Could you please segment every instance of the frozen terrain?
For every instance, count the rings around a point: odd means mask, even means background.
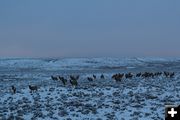
[[[90,120],[137,120],[164,120],[165,110],[165,105],[170,104],[176,105],[180,104],[180,59],[146,58],[82,58],[60,59],[32,59],[10,58],[0,59],[0,120],[15,120],[13,119],[22,120],[52,120]],[[134,77],[130,79],[123,78],[121,82],[116,82],[111,78],[113,74],[120,73],[126,73],[131,72],[134,74],[141,72],[162,72],[164,71],[175,72],[175,76],[172,78],[168,78],[163,75],[151,78]],[[65,87],[60,81],[54,81],[51,79],[51,75],[59,75],[69,79],[69,75],[80,75],[80,79],[78,81],[78,86],[74,89],[69,82]],[[27,85],[37,85],[39,89],[37,92],[31,93]],[[92,81],[88,81],[86,77],[92,77],[93,73],[98,78]],[[14,95],[11,91],[11,86],[13,85],[17,88],[17,92]],[[102,73],[105,77],[105,79],[99,78]]]

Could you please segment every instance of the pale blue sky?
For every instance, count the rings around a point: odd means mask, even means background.
[[[111,56],[115,57],[130,56],[141,56],[180,57],[180,0],[31,0],[27,1],[23,0],[5,0],[0,2],[0,56],[3,57],[103,57],[107,57]]]

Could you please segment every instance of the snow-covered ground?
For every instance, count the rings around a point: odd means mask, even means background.
[[[180,59],[147,58],[83,58],[61,59],[35,59],[5,58],[0,60],[0,119],[5,120],[9,118],[11,120],[16,119],[20,120],[23,119],[28,120],[32,119],[45,120],[72,120],[86,120],[88,119],[93,120],[127,120],[152,120],[163,120],[165,115],[165,105],[170,104],[176,105],[180,104]],[[120,82],[116,82],[110,77],[116,73],[126,73],[131,72],[135,74],[139,72],[157,72],[162,71],[176,72],[174,78],[166,78],[164,75],[152,78],[133,77],[132,79],[124,79]],[[69,83],[65,86],[59,81],[52,81],[50,75],[59,75],[69,79],[69,75],[80,75],[80,79],[78,81],[78,86],[74,89]],[[37,92],[31,93],[28,87],[30,85],[37,85],[39,88]],[[12,84],[17,88],[17,93],[13,95],[10,90]],[[87,80],[87,77],[92,77],[93,74],[97,76],[97,79],[91,82]],[[105,79],[100,78],[101,73],[105,75]]]

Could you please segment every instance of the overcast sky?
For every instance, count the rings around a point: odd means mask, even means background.
[[[132,56],[130,57],[141,56],[180,57],[180,0],[28,0],[4,0],[0,2],[0,57],[103,57],[107,57],[114,56],[112,57]]]

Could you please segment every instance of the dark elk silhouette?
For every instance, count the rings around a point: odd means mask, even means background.
[[[100,77],[101,79],[105,79],[104,75],[102,73]]]
[[[96,75],[93,74],[93,78],[96,79]]]
[[[89,77],[87,77],[88,82],[89,81],[93,81],[93,78]]]
[[[38,87],[34,85],[29,85],[30,92],[33,92],[38,90]]]
[[[16,87],[15,86],[11,86],[11,89],[14,95],[16,92]]]
[[[131,79],[133,76],[133,75],[130,71],[129,73],[125,74],[126,80],[127,78]]]
[[[170,78],[173,78],[175,74],[174,72],[172,73],[170,73]]]
[[[124,75],[124,72],[123,74],[117,73],[119,74],[114,74],[112,77],[112,79],[116,80],[116,82],[121,81]]]
[[[142,73],[140,73],[142,72],[138,73],[137,72],[136,77],[141,77]]]
[[[51,76],[51,79],[54,80],[58,80],[58,77],[56,76]]]
[[[144,78],[148,78],[150,77],[154,78],[154,74],[150,72],[146,72],[142,74],[143,79]]]
[[[63,85],[66,85],[67,81],[68,80],[63,77],[58,76],[58,80],[62,81]]]
[[[78,84],[77,80],[79,79],[79,75],[75,76],[70,75],[70,82],[72,86],[76,87]]]

